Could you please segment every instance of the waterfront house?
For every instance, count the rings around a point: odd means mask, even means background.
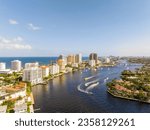
[[[27,111],[27,104],[26,103],[19,105],[15,105],[14,111],[16,112],[14,113],[26,113]]]
[[[6,113],[7,107],[7,105],[3,105],[5,106],[0,106],[0,113]]]

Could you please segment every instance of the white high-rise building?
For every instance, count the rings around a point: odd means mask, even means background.
[[[95,60],[89,60],[89,65],[92,67],[94,67],[96,63]]]
[[[110,58],[107,57],[105,61],[106,63],[110,63]]]
[[[40,67],[42,70],[42,76],[43,78],[49,76],[49,67],[47,66],[42,66]]]
[[[25,70],[26,68],[37,67],[38,68],[39,67],[39,63],[37,62],[33,63],[26,63],[25,66]]]
[[[54,74],[52,75],[59,73],[60,71],[59,72],[60,69],[58,64],[54,64],[49,67],[50,71],[50,74]]]
[[[22,67],[21,66],[21,61],[17,60],[13,60],[15,61],[11,61],[11,69],[15,71],[20,71]]]
[[[29,67],[31,68],[27,68],[23,70],[23,81],[27,81],[31,82],[32,85],[37,84],[42,82],[42,69],[37,67]]]
[[[6,63],[2,62],[0,62],[0,70],[6,70]]]

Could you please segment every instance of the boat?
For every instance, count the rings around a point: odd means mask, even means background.
[[[108,77],[104,79],[104,83],[105,82],[110,78]]]
[[[98,82],[99,79],[98,79],[85,83],[85,86],[87,86],[94,83]]]
[[[97,86],[98,84],[99,86],[99,82],[97,82],[90,85],[90,86],[86,88],[86,91],[89,92],[89,90],[90,90]]]
[[[91,79],[95,77],[96,76],[92,76],[84,78],[85,81]]]

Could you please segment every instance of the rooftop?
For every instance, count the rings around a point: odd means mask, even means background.
[[[21,83],[14,85],[16,86],[7,87],[6,90],[8,92],[15,92],[23,89],[26,88],[26,83],[20,82]]]
[[[39,67],[43,69],[50,68],[48,66],[41,66]]]
[[[14,109],[16,113],[17,112],[20,111],[27,110],[27,104],[25,102],[24,104],[18,105],[16,105]]]
[[[7,105],[3,105],[5,106],[0,106],[0,113],[5,113],[7,109]]]

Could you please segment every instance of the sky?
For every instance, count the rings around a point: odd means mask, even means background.
[[[73,53],[81,53],[85,56],[87,56],[92,52],[96,52],[100,56],[107,56],[111,55],[118,56],[150,56],[150,0],[0,0],[0,57],[21,56],[58,56],[60,53],[65,55]]]

